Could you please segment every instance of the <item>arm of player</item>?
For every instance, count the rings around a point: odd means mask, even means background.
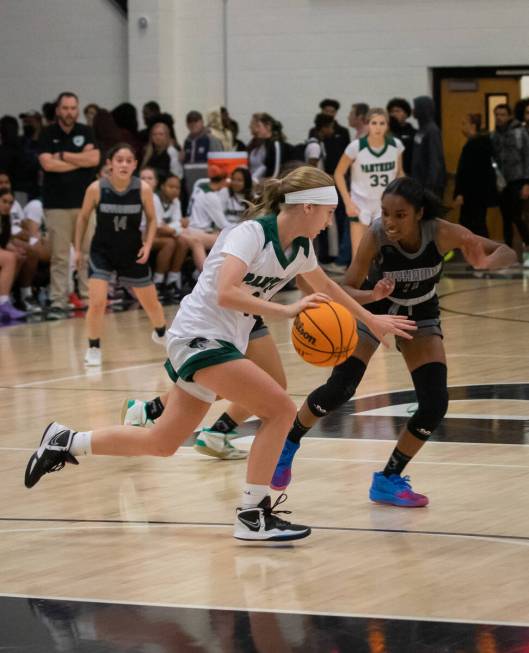
[[[497,269],[511,266],[517,264],[517,259],[515,251],[506,245],[475,234],[468,229],[458,224],[451,223],[445,220],[437,219],[436,243],[441,254],[454,249],[460,249],[468,263],[476,269]]]
[[[96,149],[93,144],[87,144],[80,153],[74,153],[66,151],[62,152],[62,160],[67,163],[75,165],[76,167],[89,168],[97,167],[100,160],[100,153],[99,149]]]
[[[349,158],[346,154],[343,154],[340,159],[334,173],[335,184],[339,191],[345,206],[346,213],[348,217],[356,217],[359,213],[358,207],[353,202],[350,195],[345,178],[347,172],[353,163],[353,159]]]
[[[150,186],[145,182],[141,180],[141,198],[147,222],[147,227],[143,245],[140,249],[137,256],[137,262],[143,264],[147,262],[149,258],[152,246],[157,230],[157,221],[154,203],[153,192]]]
[[[243,280],[247,273],[248,267],[246,263],[234,255],[227,255],[219,271],[217,289],[218,303],[220,307],[254,315],[259,315],[270,318],[287,318],[295,316],[304,309],[317,307],[321,303],[330,301],[329,297],[321,293],[315,293],[307,296],[296,302],[286,305],[264,300],[250,294],[251,290],[242,286]]]
[[[75,170],[79,168],[79,166],[67,162],[54,157],[51,153],[43,153],[39,155],[39,162],[44,171],[49,172],[62,173],[69,172]]]
[[[82,206],[77,216],[74,241],[76,267],[80,266],[81,258],[81,251],[82,243],[92,211],[98,203],[100,194],[99,187],[99,182],[96,181],[89,185],[85,193]]]

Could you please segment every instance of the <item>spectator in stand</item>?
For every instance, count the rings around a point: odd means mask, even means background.
[[[11,206],[10,214],[11,216],[11,229],[16,233],[18,227],[20,227],[24,219],[24,212],[20,203],[15,199]],[[11,179],[7,171],[0,170],[0,190],[5,190],[14,195],[12,187]]]
[[[222,116],[222,107],[219,107],[208,112],[207,117],[207,127],[210,135],[220,141],[224,151],[232,151],[234,147],[234,141],[233,134],[229,127],[225,125]],[[226,113],[228,112],[224,109]]]
[[[142,163],[142,167],[151,167],[155,169],[159,175],[166,175],[170,174],[183,178],[183,168],[180,162],[178,151],[172,142],[169,126],[164,122],[156,122],[151,126],[149,142],[145,150]]]
[[[106,160],[105,155],[108,150],[118,143],[126,141],[122,130],[117,126],[111,113],[107,109],[100,108],[95,116],[93,123],[93,132],[95,141],[102,154],[101,161]]]
[[[44,102],[41,107],[43,118],[43,127],[46,127],[54,123],[56,118],[56,102]]]
[[[77,122],[79,114],[79,104],[77,95],[71,92],[64,92],[59,95],[56,105],[56,122],[43,130],[39,144],[40,155],[39,160],[44,171],[43,188],[43,203],[51,248],[50,290],[51,306],[47,315],[47,319],[60,319],[66,316],[68,307],[70,249],[74,238],[77,215],[81,207],[86,188],[93,181],[100,158],[100,151],[95,147],[92,129]],[[87,265],[80,265],[79,281],[81,298],[87,297]],[[89,246],[89,237],[85,237],[83,252],[87,255]]]
[[[310,165],[325,171],[327,154],[325,144],[325,142],[331,140],[334,133],[334,128],[335,122],[334,117],[324,113],[316,114],[314,121],[314,127],[311,131],[312,136],[308,139],[305,151],[305,162]]]
[[[522,216],[523,206],[524,201],[529,199],[529,135],[527,131],[512,115],[512,110],[508,104],[501,104],[496,106],[494,111],[496,127],[491,137],[495,161],[504,180],[505,185],[500,194],[499,204],[503,220],[504,241],[507,245],[512,246],[513,238],[513,223],[515,224],[524,244],[523,265],[529,268],[529,229]]]
[[[368,126],[367,115],[370,109],[369,105],[365,103],[353,103],[348,119],[349,126],[355,129],[355,138],[359,139],[367,135],[368,131]]]
[[[155,101],[152,100],[145,103],[142,108],[142,115],[145,128],[137,132],[142,145],[147,145],[149,138],[149,130],[155,119],[161,112],[160,105]]]
[[[205,127],[202,115],[199,111],[193,110],[188,113],[186,117],[186,122],[189,133],[184,142],[184,153],[183,164],[185,185],[188,196],[191,196],[196,181],[207,176],[208,167],[207,163],[209,151],[223,151],[223,146],[220,141],[209,134]]]
[[[220,189],[219,195],[226,220],[233,225],[238,224],[241,220],[250,203],[254,203],[253,184],[251,174],[248,168],[240,166],[234,169],[230,177],[228,185]]]
[[[42,116],[37,110],[32,110],[18,115],[22,122],[23,132],[22,144],[24,148],[27,166],[26,183],[25,191],[29,200],[40,196],[41,190],[42,175],[38,159],[38,143],[43,127]]]
[[[282,131],[282,124],[274,118],[269,113],[260,113],[256,115],[255,133],[263,153],[264,153],[264,159],[261,154],[262,162],[258,168],[252,170],[252,176],[256,184],[266,178],[272,177],[276,178],[286,157],[285,137]]]
[[[221,169],[216,166],[211,166],[209,170],[209,178],[202,179],[197,181],[190,201],[189,208],[190,217],[182,219],[183,230],[182,234],[188,241],[196,268],[198,272],[202,271],[207,252],[212,248],[221,230],[231,225],[225,215],[219,192],[225,185],[227,179]]]
[[[350,141],[350,137],[349,130],[338,123],[336,117],[340,104],[337,100],[331,99],[324,99],[319,103],[321,113],[332,117],[334,122],[334,128],[332,134],[324,139],[324,145],[326,154],[325,161],[325,171],[332,176],[336,167],[345,149]],[[309,133],[309,138],[316,136],[316,128],[312,127]]]
[[[162,246],[157,256],[154,279],[159,294],[168,301],[181,299],[182,283],[181,270],[186,256],[190,248],[188,241],[182,234],[182,217],[180,200],[181,184],[180,177],[170,173],[166,176],[161,178],[158,187],[158,194],[162,209],[161,218],[158,222],[158,227],[155,241],[161,241]],[[163,246],[167,241],[171,243],[171,248]]]
[[[140,157],[142,150],[142,144],[139,137],[137,111],[135,106],[129,102],[124,102],[114,108],[111,112],[114,120],[117,126],[121,131],[122,141],[128,143],[134,150],[138,161],[142,159]]]
[[[14,197],[11,192],[5,189],[1,189],[0,192],[0,321],[7,321],[25,318],[26,313],[15,308],[10,299],[10,295],[16,274],[18,262],[17,254],[7,248],[11,237],[11,233],[10,212]]]
[[[435,121],[435,107],[432,98],[428,96],[419,96],[413,100],[413,113],[419,124],[419,128],[414,137],[414,144],[412,158],[412,169],[411,176],[421,183],[424,188],[431,191],[439,197],[443,198],[446,179],[446,172],[441,132]]]
[[[334,120],[334,131],[331,137],[324,139],[325,154],[324,170],[332,176],[345,149],[350,142],[349,130],[338,123],[336,117],[341,105],[337,100],[326,98],[320,102],[321,113],[331,116]],[[338,236],[338,256],[335,261],[325,265],[325,269],[333,273],[342,273],[351,261],[351,248],[349,223],[341,196],[340,195],[335,213],[335,217]],[[319,252],[322,259],[329,258],[328,253],[329,245],[327,241],[328,232],[322,232],[318,238]],[[315,136],[315,126],[309,131],[309,136]]]
[[[11,180],[12,189],[18,201],[25,205],[27,198],[27,192],[26,192],[29,161],[26,155],[22,140],[19,136],[19,127],[17,119],[12,116],[5,115],[0,120],[0,169],[7,171]]]
[[[416,130],[408,120],[412,113],[412,109],[409,103],[403,98],[393,98],[388,103],[386,108],[389,115],[389,124],[391,133],[402,142],[404,146],[403,159],[403,169],[406,175],[410,175],[412,168],[412,161],[414,138]]]
[[[230,123],[230,130],[232,131],[234,142],[234,150],[240,152],[248,150],[245,143],[241,141],[238,137],[239,133],[239,123],[231,118]]]
[[[495,174],[492,164],[493,160],[492,144],[488,134],[480,133],[481,123],[481,114],[467,114],[462,124],[463,135],[468,139],[463,147],[458,164],[455,183],[454,196],[455,206],[460,207],[459,223],[476,234],[488,238],[486,219],[488,207],[497,205],[497,198]]]
[[[253,113],[248,126],[251,136],[251,138],[247,145],[249,169],[254,180],[257,180],[256,174],[264,165],[266,154],[266,149],[261,139],[257,137],[259,113]]]
[[[86,125],[90,127],[94,127],[94,120],[99,110],[99,106],[94,103],[89,103],[84,107],[83,112],[85,119]]]

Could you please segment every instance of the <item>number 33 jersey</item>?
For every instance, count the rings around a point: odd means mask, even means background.
[[[91,249],[104,253],[113,260],[125,261],[135,261],[142,244],[142,236],[140,227],[143,208],[141,198],[141,180],[137,177],[132,177],[129,186],[123,191],[117,191],[107,179],[103,178],[99,181],[100,187],[100,200],[96,210],[96,226]]]
[[[379,201],[387,185],[396,178],[399,158],[405,147],[399,140],[392,137],[386,137],[384,146],[379,150],[373,150],[369,145],[367,136],[350,143],[345,150],[344,154],[352,160],[351,173],[351,193],[355,196],[368,200],[375,200]]]

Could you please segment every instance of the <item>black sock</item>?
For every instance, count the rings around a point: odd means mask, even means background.
[[[163,337],[166,331],[166,327],[165,325],[161,327],[155,327],[154,329],[156,333],[159,337]]]
[[[298,414],[295,419],[294,423],[287,437],[288,440],[296,444],[299,444],[302,437],[309,431],[311,427],[306,427],[299,421]]]
[[[154,421],[161,416],[164,410],[164,406],[162,402],[160,397],[156,397],[155,399],[146,402],[145,411],[146,409],[146,415],[149,419]]]
[[[407,464],[412,458],[403,453],[396,446],[388,461],[386,466],[383,471],[384,476],[388,477],[391,475],[396,474],[400,476]]]
[[[237,424],[227,413],[223,413],[216,421],[211,428],[212,431],[216,431],[221,433],[226,434],[232,431],[237,427]]]
[[[88,340],[89,344],[89,348],[100,348],[100,339],[98,338],[94,339],[90,339]]]

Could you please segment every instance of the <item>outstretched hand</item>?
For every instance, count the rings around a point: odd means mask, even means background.
[[[367,325],[372,332],[376,337],[385,347],[389,347],[389,343],[385,338],[386,335],[391,334],[409,340],[414,338],[409,332],[416,331],[417,327],[415,321],[409,320],[408,316],[392,315],[373,315],[371,320]]]

